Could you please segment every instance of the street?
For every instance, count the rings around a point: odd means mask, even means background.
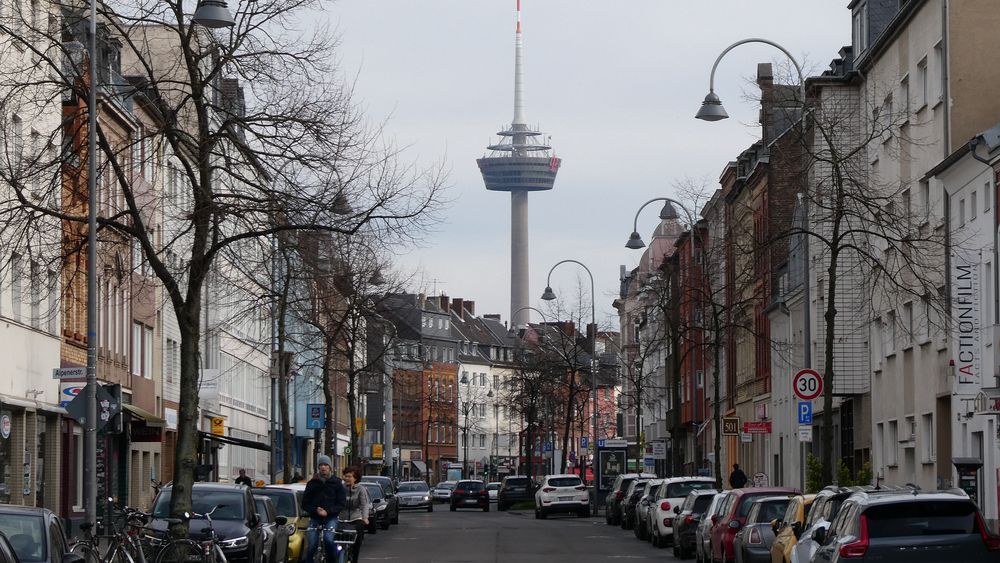
[[[593,562],[622,559],[632,561],[674,561],[670,549],[656,549],[651,544],[637,540],[631,531],[605,524],[603,516],[581,519],[569,516],[551,516],[545,520],[536,520],[532,511],[514,510],[499,513],[493,504],[490,512],[472,511],[449,512],[447,505],[439,504],[433,513],[419,512],[405,512],[400,515],[400,524],[365,540],[361,561],[454,562],[490,562],[497,561],[542,562],[560,561]]]

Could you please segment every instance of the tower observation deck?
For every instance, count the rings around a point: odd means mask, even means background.
[[[487,190],[511,192],[511,291],[510,316],[513,328],[529,323],[529,281],[528,192],[552,190],[562,160],[552,154],[551,147],[538,140],[542,133],[532,129],[526,124],[524,113],[523,78],[524,74],[520,0],[517,0],[517,22],[515,38],[515,73],[514,116],[510,127],[497,133],[501,142],[487,146],[490,153],[477,161]]]

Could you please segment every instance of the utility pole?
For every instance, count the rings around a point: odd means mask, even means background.
[[[87,356],[85,393],[86,405],[86,418],[84,422],[84,492],[85,522],[96,527],[97,517],[97,379],[96,372],[98,327],[97,304],[97,219],[97,83],[99,79],[96,74],[97,48],[97,0],[89,0],[90,11],[88,53],[88,206],[87,278]]]

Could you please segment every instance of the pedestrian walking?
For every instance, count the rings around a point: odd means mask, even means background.
[[[745,486],[748,481],[746,474],[741,470],[738,464],[733,464],[733,470],[729,478],[729,483],[732,488],[737,489],[745,487]]]
[[[344,508],[346,500],[346,495],[343,482],[333,473],[330,456],[320,455],[317,459],[317,472],[307,484],[303,495],[302,509],[310,518],[310,527],[323,528],[323,541],[328,559],[336,553],[335,532],[338,522],[338,516]],[[304,561],[308,563],[312,563],[319,543],[319,533],[315,531],[308,534],[306,555]]]
[[[346,504],[340,515],[340,521],[354,527],[357,533],[356,539],[352,549],[352,561],[359,561],[360,550],[363,542],[365,530],[369,522],[371,503],[366,487],[360,484],[361,472],[359,468],[355,466],[344,468],[343,479],[347,492]]]

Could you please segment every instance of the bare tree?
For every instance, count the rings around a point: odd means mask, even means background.
[[[305,32],[289,25],[297,16],[320,7],[315,1],[279,0],[239,4],[234,27],[213,33],[192,26],[184,11],[187,5],[174,0],[152,3],[140,1],[99,5],[101,60],[78,65],[86,18],[82,3],[63,4],[42,23],[25,19],[0,22],[0,30],[33,55],[20,68],[6,69],[0,79],[0,105],[6,115],[55,97],[63,100],[62,128],[44,133],[50,141],[63,137],[62,154],[36,163],[36,173],[58,178],[62,163],[84,162],[86,84],[99,80],[104,99],[97,130],[102,191],[108,202],[97,211],[101,234],[137,248],[162,286],[180,326],[180,402],[171,512],[175,518],[190,510],[196,460],[201,313],[210,277],[219,256],[229,249],[283,232],[305,231],[350,234],[363,232],[384,242],[405,242],[420,234],[436,207],[443,180],[439,170],[418,170],[400,163],[398,151],[382,141],[379,130],[366,125],[334,65],[336,38],[322,27]],[[74,204],[63,206],[64,184],[53,181],[36,194],[19,169],[14,175],[9,167],[0,173],[12,187],[0,203],[4,240],[27,240],[46,229],[49,217],[62,221],[68,240],[59,250],[69,268],[85,265],[76,257],[84,245],[80,226],[87,223],[86,192],[79,171],[67,185]],[[141,98],[156,116],[155,123],[112,123],[112,111],[128,111],[130,101]],[[159,208],[139,195],[148,184],[166,187],[161,230],[154,229]],[[21,79],[28,64],[45,69],[39,81],[26,85]],[[174,533],[183,533],[186,526],[174,526]],[[150,163],[145,173],[139,163]]]

